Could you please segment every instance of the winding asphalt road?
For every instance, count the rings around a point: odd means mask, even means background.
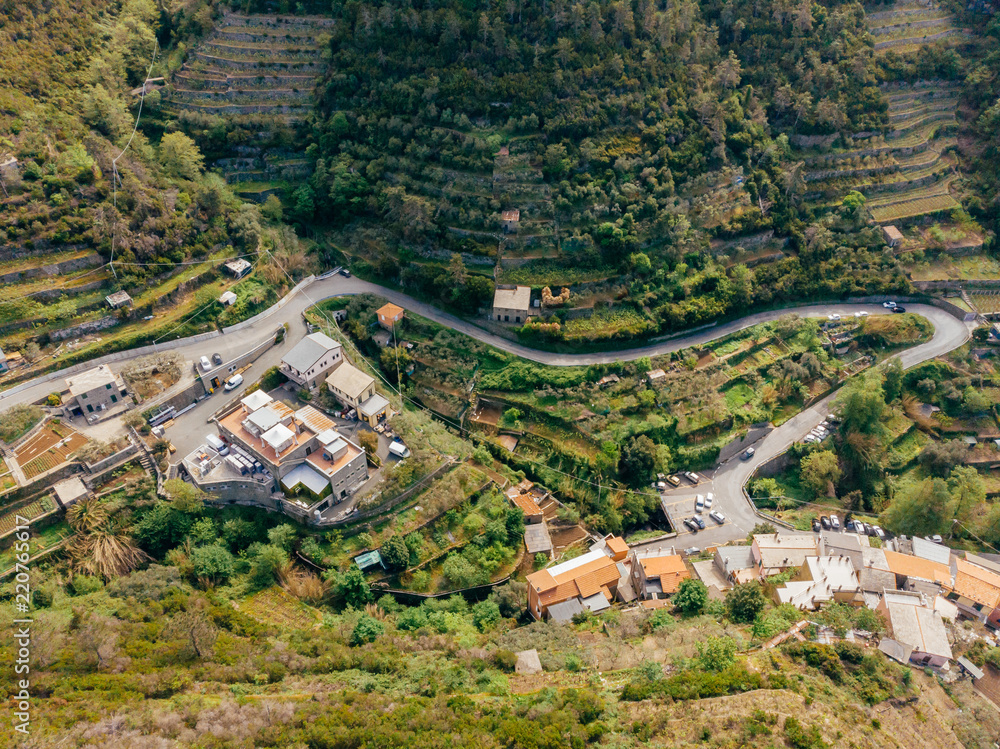
[[[846,317],[861,309],[872,315],[888,313],[878,305],[825,304],[762,312],[686,335],[631,349],[600,353],[565,354],[536,350],[501,337],[400,292],[358,279],[336,275],[314,282],[276,308],[251,328],[195,343],[183,339],[162,344],[161,350],[174,350],[193,362],[205,354],[218,353],[227,361],[270,337],[279,324],[288,323],[288,332],[283,343],[266,351],[253,366],[256,373],[279,363],[283,354],[306,335],[301,313],[317,302],[336,296],[373,293],[440,324],[508,352],[546,365],[563,366],[623,361],[669,353],[708,342],[737,331],[793,312],[802,316],[821,317],[836,313]],[[742,488],[757,467],[809,433],[830,411],[832,396],[813,405],[767,435],[755,445],[756,455],[747,462],[734,457],[717,468],[710,486],[699,486],[697,492],[715,491],[717,507],[727,516],[727,524],[703,531],[697,538],[700,545],[743,537],[757,521],[753,508],[743,497]],[[959,347],[970,338],[970,326],[933,306],[908,303],[908,310],[926,317],[935,328],[931,340],[899,354],[906,369]],[[0,394],[0,407],[35,402],[62,386],[63,371],[41,377]],[[206,399],[182,419],[192,440],[201,440],[206,418],[236,393]],[[679,498],[686,494],[693,498],[695,490],[682,488],[669,493]],[[130,358],[122,355],[111,368],[117,369]],[[177,445],[182,456],[187,445]]]

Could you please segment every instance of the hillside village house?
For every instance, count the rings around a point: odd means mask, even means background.
[[[793,579],[776,590],[780,603],[789,603],[802,610],[816,610],[826,603],[835,602],[858,606],[862,602],[859,584],[854,565],[849,556],[834,556],[808,557],[806,563]]]
[[[520,286],[498,285],[495,291],[493,306],[493,319],[500,322],[509,323],[522,323],[527,321],[530,313],[531,289],[527,286]]]
[[[114,374],[109,367],[105,364],[66,379],[70,398],[65,407],[68,417],[77,414],[88,415],[106,412],[120,405],[128,395],[123,380]]]
[[[331,372],[325,381],[329,390],[347,409],[356,409],[360,418],[373,427],[389,415],[390,403],[387,398],[376,392],[374,377],[360,370],[345,360],[342,364]]]
[[[955,604],[961,613],[968,617],[979,620],[993,628],[1000,628],[1000,574],[965,559],[956,559],[956,571],[954,582],[946,597]]]
[[[260,473],[278,481],[275,491],[283,491],[286,495],[302,497],[309,508],[321,511],[343,500],[368,478],[367,458],[363,449],[337,431],[335,423],[316,408],[307,405],[295,411],[259,390],[243,398],[239,407],[217,421],[219,430],[226,440],[241,449],[225,459],[238,472],[241,453],[267,470]],[[325,499],[321,506],[311,507]],[[251,470],[249,478],[256,472]]]
[[[337,367],[343,360],[341,344],[323,333],[318,332],[307,335],[282,357],[280,371],[289,379],[307,390],[314,390],[325,378],[326,373]]]
[[[876,610],[883,614],[890,637],[910,650],[907,660],[922,666],[940,667],[945,665],[952,659],[952,652],[941,614],[929,606],[926,599],[921,593],[886,590],[883,595],[883,599]]]
[[[739,545],[735,546],[717,547],[713,559],[713,563],[720,576],[725,579],[728,584],[732,586],[752,581],[757,578],[757,566],[754,560],[753,549],[748,545]]]
[[[376,314],[379,325],[387,331],[392,331],[396,325],[404,318],[405,309],[392,303],[388,303],[377,310]]]
[[[235,278],[239,279],[249,273],[252,267],[250,262],[243,258],[237,258],[239,259],[228,260],[223,266],[227,272]]]
[[[665,599],[677,592],[681,582],[691,576],[682,556],[673,553],[665,554],[659,553],[645,554],[633,551],[631,561],[631,575],[634,588],[639,598],[646,600],[653,599]]]
[[[817,546],[815,538],[810,534],[784,534],[780,535],[776,534],[755,535],[752,544],[752,553],[758,576],[762,579],[782,572],[788,569],[802,567],[807,557],[817,556]]]
[[[510,210],[506,210],[501,213],[501,221],[502,229],[505,234],[515,234],[518,232],[520,215],[520,209],[512,209]]]
[[[610,607],[615,595],[621,575],[618,563],[601,548],[554,566],[528,575],[528,610],[534,618],[540,620],[550,618],[559,622],[569,622],[575,614],[590,611],[595,613]]]

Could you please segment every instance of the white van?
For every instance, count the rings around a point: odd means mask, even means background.
[[[409,457],[411,453],[404,443],[398,441],[394,441],[389,445],[388,449],[390,453],[402,459]]]
[[[236,374],[226,381],[224,388],[227,392],[235,389],[242,385],[244,381],[242,374]]]
[[[229,452],[229,447],[217,434],[210,434],[205,437],[206,444],[216,450],[220,456],[226,456]]]

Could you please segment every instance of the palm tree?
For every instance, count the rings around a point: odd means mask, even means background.
[[[76,535],[68,549],[74,568],[87,574],[98,575],[105,579],[126,575],[150,558],[147,554],[136,546],[119,521],[110,518],[106,506],[94,497],[77,502],[67,513],[67,518]]]

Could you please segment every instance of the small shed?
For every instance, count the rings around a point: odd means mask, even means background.
[[[525,523],[529,524],[540,523],[543,519],[543,512],[530,495],[521,493],[517,487],[510,487],[505,494],[514,506],[522,510]]]
[[[647,379],[650,384],[653,384],[665,378],[667,373],[662,369],[655,369],[647,372]]]
[[[127,306],[132,306],[133,301],[129,294],[124,291],[119,291],[106,296],[106,302],[112,309],[116,309]]]
[[[375,566],[378,566],[384,568],[384,564],[381,558],[379,551],[375,550],[367,552],[356,557],[353,560],[361,570],[365,570]]]
[[[243,258],[239,258],[225,262],[223,267],[234,277],[238,279],[241,278],[251,271],[251,266],[250,262]]]
[[[985,675],[983,670],[978,667],[968,659],[963,656],[957,659],[958,665],[975,680],[982,679]]]
[[[888,246],[892,248],[898,247],[902,243],[903,235],[895,225],[882,226],[883,236]]]
[[[548,553],[552,551],[553,547],[552,541],[547,529],[546,523],[544,521],[540,523],[525,525],[524,538],[527,552],[531,554],[544,553]]]
[[[501,222],[504,233],[509,234],[517,233],[519,225],[519,221],[520,213],[519,209],[505,210],[501,214]]]
[[[57,501],[62,508],[67,508],[89,495],[89,491],[79,476],[74,476],[57,483],[52,487]]]
[[[230,306],[234,304],[237,300],[237,296],[234,292],[230,291],[225,291],[219,298],[220,303],[221,303],[225,306]]]
[[[978,445],[978,440],[973,436],[967,435],[961,438],[963,443],[970,448],[974,447]]]

